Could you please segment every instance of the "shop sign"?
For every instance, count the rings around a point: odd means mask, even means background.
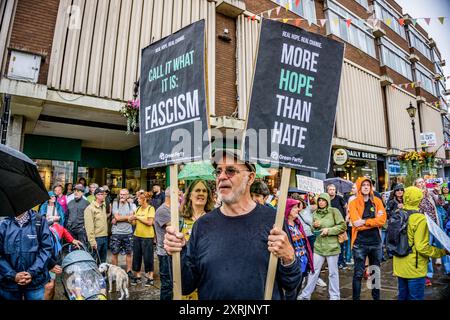
[[[209,144],[209,136],[205,139],[203,133],[208,131],[207,113],[207,103],[205,89],[205,20],[200,20],[154,43],[142,50],[142,61],[140,87],[140,128],[141,168],[149,168],[201,160]]]
[[[312,178],[300,175],[297,175],[297,188],[303,191],[307,192],[311,192],[315,194],[320,194],[324,192],[324,184],[322,180]]]
[[[274,166],[278,166],[310,171],[328,172],[332,141],[343,59],[344,45],[339,42],[278,21],[262,19],[259,47],[250,102],[244,149],[245,159],[252,162],[270,163]]]
[[[361,159],[371,160],[375,160],[375,162],[378,158],[378,156],[377,154],[363,151],[349,150],[347,150],[347,152],[350,158]]]
[[[346,150],[341,148],[342,149],[336,149],[334,152],[333,156],[333,160],[336,165],[343,165],[347,162],[348,158],[348,154]]]
[[[436,135],[435,132],[426,132],[420,134],[421,146],[422,147],[433,147],[437,145]]]

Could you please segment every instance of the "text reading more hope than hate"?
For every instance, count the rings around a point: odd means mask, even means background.
[[[281,68],[278,90],[303,97],[301,99],[293,98],[283,94],[276,94],[277,102],[278,102],[276,116],[292,120],[296,122],[310,123],[310,119],[312,103],[308,100],[313,97],[313,89],[315,78],[300,72],[287,69],[288,68]],[[317,67],[319,54],[306,49],[283,43],[281,61],[283,65],[305,70],[310,72],[317,73]],[[302,126],[282,121],[275,121],[272,133],[272,143],[276,143],[289,146],[301,148],[305,148],[304,140],[306,139],[307,128]]]

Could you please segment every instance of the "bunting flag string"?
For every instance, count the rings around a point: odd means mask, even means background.
[[[278,6],[261,12],[254,16],[264,17],[265,14],[268,19],[277,20],[282,21],[286,23],[290,21],[294,21],[295,25],[298,25],[299,18],[271,18],[273,9],[278,17],[282,8],[283,8],[287,11],[294,9],[293,6],[298,7],[300,4],[301,0],[296,0],[292,6],[291,2],[287,2],[284,6]],[[403,27],[406,23],[404,18],[393,19],[389,18],[379,19],[371,17],[373,18],[361,19],[363,18],[357,19],[358,20],[366,23],[372,27],[377,26],[380,21],[384,22],[387,26],[391,27],[393,22],[395,21]],[[444,25],[446,17],[444,15],[439,17],[421,17],[411,19],[412,24],[415,26],[420,18],[422,20],[429,26],[433,19],[437,19],[441,25]],[[310,26],[313,22],[323,27],[331,19],[320,19],[308,17],[304,17],[299,21],[307,21]],[[354,22],[355,24],[356,19],[352,18],[335,17],[332,21],[335,25],[338,25],[340,21],[344,21],[348,29]],[[252,21],[255,21],[256,19],[251,18]]]

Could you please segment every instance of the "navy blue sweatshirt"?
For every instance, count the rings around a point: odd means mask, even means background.
[[[254,210],[245,215],[234,217],[225,216],[220,209],[216,209],[200,218],[194,225],[187,245],[182,252],[182,288],[183,294],[188,294],[198,288],[199,300],[263,300],[266,279],[270,254],[267,248],[268,237],[275,221],[275,210],[265,206],[257,205]],[[281,288],[290,291],[296,289],[301,279],[301,272],[298,262],[286,267],[282,266],[279,259],[273,293],[273,300],[279,300],[285,298]]]

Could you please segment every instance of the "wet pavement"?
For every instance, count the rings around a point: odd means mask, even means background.
[[[442,266],[434,265],[434,277],[432,280],[432,286],[425,288],[425,300],[450,300],[450,276],[445,276]],[[129,289],[130,296],[128,300],[159,300],[159,292],[160,284],[158,272],[158,261],[155,256],[155,264],[154,285],[149,287],[144,286],[144,281],[134,286],[130,284]],[[386,300],[397,300],[397,280],[392,274],[392,260],[388,260],[381,265],[381,299]],[[349,265],[347,270],[340,270],[340,291],[342,300],[352,300],[352,288],[353,266]],[[317,286],[315,291],[312,296],[312,300],[328,300],[328,287],[321,287]],[[65,298],[62,285],[58,277],[57,282],[55,300],[65,300]],[[361,300],[372,300],[371,291],[363,282],[361,296]],[[328,283],[328,271],[324,269],[321,273],[321,279]],[[108,295],[108,300],[116,300],[121,295],[114,292]],[[125,268],[125,257],[119,256],[119,264]],[[109,255],[107,260],[110,261]]]

